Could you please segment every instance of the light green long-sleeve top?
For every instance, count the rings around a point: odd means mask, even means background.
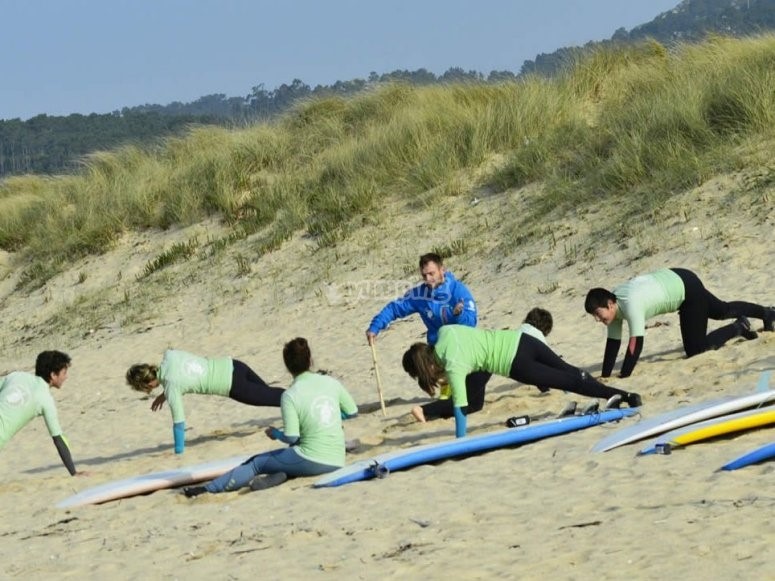
[[[453,405],[458,408],[468,405],[465,381],[466,376],[475,371],[485,371],[505,377],[509,376],[522,332],[518,330],[487,330],[458,325],[445,325],[440,328],[438,340],[434,347],[434,352],[444,367],[452,393]]]
[[[183,351],[170,349],[165,352],[159,370],[159,380],[161,384],[172,415],[173,423],[185,422],[185,414],[182,401],[182,396],[187,393],[207,394],[224,396],[228,396],[231,389],[233,370],[233,359],[226,357],[209,359]]]
[[[0,449],[4,446],[16,433],[35,417],[42,415],[50,435],[54,437],[63,435],[59,422],[56,406],[50,391],[49,385],[42,378],[26,372],[12,372],[0,381]]]
[[[622,334],[623,321],[627,321],[630,337],[641,337],[645,335],[645,329],[646,321],[654,316],[678,311],[685,298],[685,289],[682,279],[673,271],[667,268],[636,277],[625,283],[614,288],[612,292],[616,297],[616,302],[618,306],[616,316],[607,329],[607,336],[612,339],[621,340]]]

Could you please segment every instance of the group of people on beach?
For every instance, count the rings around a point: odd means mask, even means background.
[[[529,311],[522,326],[514,330],[477,329],[477,305],[468,287],[444,267],[442,257],[431,252],[420,257],[419,266],[422,282],[386,305],[373,319],[365,334],[370,346],[393,321],[418,313],[427,329],[426,342],[413,343],[402,356],[403,368],[433,400],[411,410],[412,417],[421,422],[454,417],[456,438],[466,436],[468,415],[483,409],[487,384],[493,373],[542,390],[557,389],[607,401],[606,408],[642,405],[640,394],[606,385],[583,370],[568,363],[546,344],[553,325],[552,314],[538,306]],[[297,337],[283,345],[283,361],[293,379],[288,389],[270,386],[244,362],[229,357],[207,358],[174,349],[166,350],[159,365],[143,363],[130,366],[125,379],[132,389],[149,395],[160,387],[163,391],[152,400],[151,409],[156,412],[167,402],[172,415],[174,451],[179,454],[185,451],[185,415],[181,396],[190,393],[221,395],[247,405],[281,407],[282,429],[272,426],[264,430],[268,438],[282,442],[288,447],[255,455],[237,468],[204,485],[185,488],[186,496],[237,490],[246,486],[256,490],[279,484],[289,477],[317,475],[338,469],[345,464],[345,442],[342,421],[357,416],[357,404],[341,383],[323,372],[312,372],[312,353],[306,338]],[[619,375],[623,379],[631,376],[643,349],[647,319],[678,311],[684,350],[688,358],[718,347],[738,336],[750,341],[758,337],[748,318],[761,319],[764,331],[772,332],[775,324],[775,308],[742,301],[723,302],[708,291],[695,273],[681,268],[665,268],[632,279],[612,289],[592,288],[586,296],[585,310],[608,329],[600,378],[611,377],[621,347],[623,322],[627,322],[629,337]],[[78,474],[59,423],[50,387],[61,388],[72,360],[60,351],[44,351],[37,356],[35,374],[15,371],[0,379],[0,449],[32,418],[42,415],[62,461],[72,476]],[[709,333],[708,320],[735,320]]]

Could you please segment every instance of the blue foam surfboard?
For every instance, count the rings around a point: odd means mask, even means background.
[[[755,449],[739,457],[734,459],[721,467],[721,470],[730,471],[735,470],[770,459],[775,458],[775,442],[774,442]]]
[[[474,435],[447,441],[413,447],[383,454],[351,464],[325,475],[315,482],[314,487],[334,487],[353,482],[385,476],[391,472],[441,460],[462,457],[499,448],[519,445],[621,419],[636,414],[639,408],[626,408],[605,411],[587,415],[573,416],[484,434]]]

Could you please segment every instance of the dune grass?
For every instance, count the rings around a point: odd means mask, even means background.
[[[333,244],[366,220],[379,219],[376,210],[387,198],[432,204],[436,196],[459,195],[470,192],[461,175],[476,177],[472,185],[500,192],[540,181],[542,189],[522,221],[532,224],[552,214],[611,202],[621,220],[651,213],[674,194],[698,184],[716,174],[744,167],[743,151],[775,137],[775,35],[745,39],[712,38],[702,44],[680,46],[670,50],[652,40],[635,46],[601,49],[581,60],[562,78],[551,81],[532,77],[515,83],[415,87],[400,85],[376,87],[352,99],[330,98],[304,103],[276,122],[232,130],[214,127],[192,127],[186,135],[147,146],[129,146],[88,156],[75,176],[22,176],[0,181],[0,248],[19,253],[29,265],[24,282],[40,283],[74,258],[105,251],[127,230],[187,225],[216,214],[235,229],[227,240],[207,242],[215,249],[258,232],[253,250],[258,254],[272,250],[301,229],[318,238],[320,245]]]

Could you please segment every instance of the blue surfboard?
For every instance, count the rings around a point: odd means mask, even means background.
[[[729,462],[720,468],[721,470],[730,471],[735,470],[770,459],[775,458],[775,442],[774,442],[755,449]]]
[[[639,408],[612,409],[593,414],[567,417],[545,422],[460,438],[453,440],[418,446],[387,453],[353,463],[323,476],[315,482],[314,487],[333,487],[357,481],[368,480],[377,477],[383,477],[391,472],[441,460],[462,457],[499,448],[519,445],[621,419],[636,414]]]

